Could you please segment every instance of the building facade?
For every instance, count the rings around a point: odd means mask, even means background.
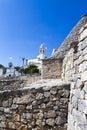
[[[39,55],[37,56],[36,57],[36,58],[28,60],[28,65],[34,64],[34,65],[38,66],[39,69],[43,68],[42,67],[42,60],[45,59],[45,48],[43,44],[41,44],[40,47],[39,51]]]

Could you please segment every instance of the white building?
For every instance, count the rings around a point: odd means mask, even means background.
[[[45,57],[45,48],[43,44],[41,44],[40,47],[39,54],[36,58],[28,60],[28,65],[33,64],[37,66],[38,66],[39,69],[43,68],[42,67],[42,59],[46,58]]]
[[[6,68],[6,72],[4,76],[7,77],[11,77],[20,76],[21,74],[13,68]]]
[[[9,68],[11,69],[7,68],[6,69],[5,77],[10,77],[8,76],[13,77],[14,77],[14,68]]]

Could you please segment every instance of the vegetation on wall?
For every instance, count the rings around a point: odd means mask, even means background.
[[[25,74],[30,74],[39,73],[39,70],[37,66],[33,64],[29,65],[26,69],[25,67],[24,71]]]
[[[37,66],[33,64],[30,65],[26,67],[26,68],[18,66],[15,67],[15,70],[23,74],[23,73],[26,74],[30,74],[39,73],[39,70]]]

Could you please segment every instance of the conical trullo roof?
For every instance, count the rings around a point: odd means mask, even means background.
[[[86,24],[87,24],[87,15],[84,15],[84,17],[83,15],[81,19],[77,24],[72,30],[66,38],[62,44],[57,50],[56,48],[52,56],[53,57],[62,58],[63,59],[65,55],[66,55],[70,48],[70,43],[78,41],[78,37],[80,29]]]

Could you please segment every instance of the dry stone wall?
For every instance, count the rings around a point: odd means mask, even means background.
[[[71,78],[75,72],[74,63],[73,65],[74,52],[73,48],[71,49],[70,50],[66,55],[63,61],[62,70],[62,79],[65,80],[70,80],[70,76]]]
[[[70,101],[68,109],[68,130],[87,130],[87,24],[80,30],[79,35],[79,39],[78,37],[79,42],[78,45],[74,46],[74,48],[70,50],[70,51],[66,56],[63,65],[63,79],[65,75],[65,79],[71,81],[71,86],[70,97]],[[76,51],[75,52],[75,47],[78,50]],[[64,65],[66,66],[64,69]],[[67,59],[68,57],[68,61]]]
[[[61,78],[62,66],[62,60],[57,58],[47,58],[49,59],[45,59],[43,60],[42,69],[42,78],[45,79],[54,79],[59,78],[57,79]]]
[[[0,92],[0,130],[66,130],[67,128],[67,117],[68,111],[69,93],[70,85],[68,84],[62,84],[60,85],[52,86],[48,86],[40,87],[36,89],[35,88],[12,91],[10,91]]]
[[[13,78],[9,77],[3,78],[0,79],[0,91],[13,90],[15,90],[23,88],[26,86],[26,87],[30,85],[32,83],[37,81],[41,79],[41,75],[37,75],[39,74],[35,75],[37,74],[33,75],[27,75]]]

